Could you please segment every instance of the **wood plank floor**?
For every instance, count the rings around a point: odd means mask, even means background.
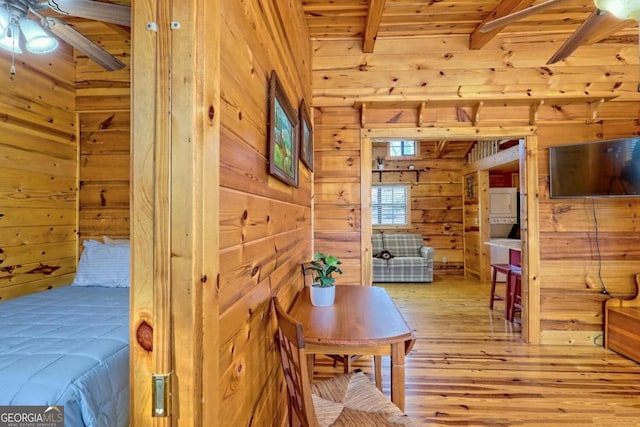
[[[406,411],[418,426],[582,426],[633,427],[640,426],[640,365],[598,346],[532,346],[522,342],[518,325],[504,320],[504,302],[496,302],[493,312],[488,309],[489,285],[460,277],[437,279],[431,284],[384,284],[410,325],[415,329],[416,345],[407,358],[406,375]],[[316,368],[316,380],[339,371],[341,367],[333,368],[328,359],[319,359]],[[372,369],[371,357],[358,360],[355,365],[370,374]],[[388,358],[383,358],[384,390],[389,395]]]

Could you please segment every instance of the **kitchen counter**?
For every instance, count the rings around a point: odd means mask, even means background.
[[[521,251],[521,241],[522,240],[518,239],[498,238],[494,238],[489,241],[485,242],[485,244],[491,246],[496,247],[516,250]]]

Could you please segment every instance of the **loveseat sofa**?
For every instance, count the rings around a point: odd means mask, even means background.
[[[422,236],[418,234],[392,234],[378,233],[372,235],[372,244],[373,260],[372,264],[373,282],[433,282],[433,260],[434,252],[433,248],[424,246]]]

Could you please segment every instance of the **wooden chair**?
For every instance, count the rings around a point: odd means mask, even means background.
[[[377,425],[398,426],[412,425],[410,419],[369,381],[367,377],[361,372],[348,373],[312,384],[307,365],[307,356],[304,350],[305,344],[302,324],[287,314],[275,296],[272,300],[272,308],[275,312],[278,324],[278,331],[276,335],[276,342],[280,352],[282,367],[287,387],[289,404],[289,426],[315,427],[335,425],[361,426],[365,427]]]

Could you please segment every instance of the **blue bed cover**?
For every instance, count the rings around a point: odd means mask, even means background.
[[[78,287],[65,286],[0,303],[0,405],[64,405],[65,427],[124,427],[129,425],[129,288]]]

